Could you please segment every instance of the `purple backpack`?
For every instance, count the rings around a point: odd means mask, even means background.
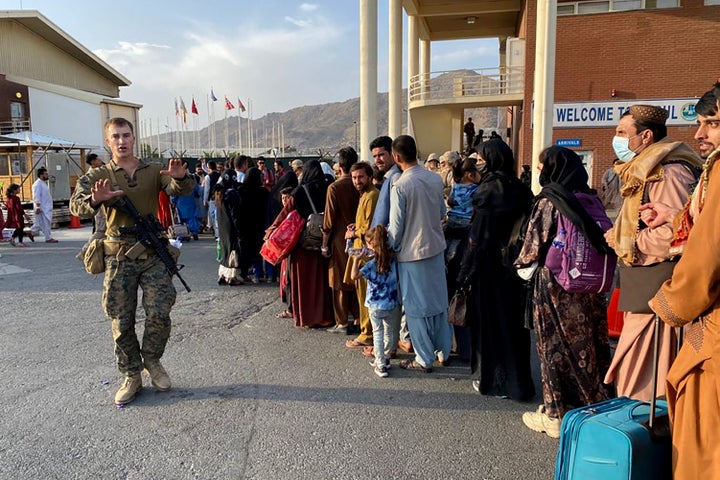
[[[572,293],[603,293],[609,291],[613,282],[617,259],[615,254],[604,254],[598,253],[589,241],[568,218],[558,212],[558,222],[556,235],[552,242],[546,257],[545,265],[551,271],[559,285],[565,290]],[[612,227],[612,223],[606,214],[602,204],[596,195],[580,193],[574,195],[592,219],[606,232]]]

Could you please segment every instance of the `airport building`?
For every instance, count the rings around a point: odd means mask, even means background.
[[[519,163],[532,164],[534,135],[541,131],[533,125],[533,108],[542,99],[536,76],[547,70],[555,80],[552,92],[552,125],[544,145],[559,144],[575,150],[584,158],[593,186],[598,186],[603,173],[615,157],[610,143],[621,113],[632,104],[647,103],[668,108],[668,138],[694,143],[696,98],[713,86],[720,74],[720,57],[714,54],[712,45],[720,20],[720,0],[537,0],[389,0],[389,133],[392,137],[401,133],[402,89],[397,79],[405,57],[407,62],[408,112],[409,131],[416,137],[421,158],[428,153],[462,149],[465,108],[506,106],[509,112],[505,137],[516,153]],[[434,71],[431,64],[432,43],[438,41],[497,37],[500,47],[499,66],[482,70],[473,65],[454,73]],[[372,119],[373,86],[373,31],[361,28],[361,148],[378,133]],[[377,0],[361,0],[361,26],[372,24],[377,11]],[[537,38],[549,39],[538,57]],[[402,14],[407,16],[407,32],[402,32]],[[402,38],[407,35],[407,51],[403,53]]]

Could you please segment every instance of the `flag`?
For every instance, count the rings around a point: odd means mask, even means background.
[[[238,97],[238,108],[243,112],[247,111],[244,105],[240,99]]]
[[[214,102],[218,100],[216,96],[214,94],[213,89],[211,86],[210,99]]]
[[[199,113],[193,96],[191,106],[191,112],[196,115],[200,114]]]
[[[232,103],[228,100],[226,96],[225,97],[225,106],[226,110],[230,110],[235,108]]]
[[[181,109],[183,119],[183,123],[186,123],[186,120],[187,110],[183,100],[181,96],[180,98],[180,111]]]
[[[174,101],[175,111],[175,115],[178,116],[179,114],[179,110],[177,100],[177,98],[175,98]]]

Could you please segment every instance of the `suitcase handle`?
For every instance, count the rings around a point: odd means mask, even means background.
[[[654,330],[653,353],[652,385],[653,394],[650,403],[650,415],[648,423],[650,430],[654,429],[655,423],[655,412],[657,400],[658,368],[659,359],[660,329],[660,319],[659,315],[655,314],[654,319]]]
[[[642,407],[648,407],[648,403],[646,402],[641,402],[639,401],[637,405],[636,405],[631,409],[629,411],[628,416],[628,420],[632,420],[636,418],[637,417],[643,417],[649,413],[650,411],[646,413],[647,412],[641,412],[636,415],[636,410]],[[661,407],[656,406],[655,408],[661,410]],[[652,404],[650,407],[652,408]],[[650,415],[653,416],[654,418],[654,415]]]

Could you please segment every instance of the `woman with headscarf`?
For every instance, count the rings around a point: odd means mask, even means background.
[[[557,232],[558,214],[561,213],[576,226],[599,253],[611,253],[612,249],[605,242],[603,230],[584,209],[574,194],[578,192],[594,194],[587,184],[588,176],[579,156],[569,149],[554,146],[546,149],[540,154],[539,162],[541,170],[539,180],[542,190],[536,198],[521,251],[516,263],[519,267],[539,266],[532,280],[533,319],[542,380],[543,402],[536,411],[523,413],[523,423],[534,431],[543,432],[554,438],[559,438],[561,418],[571,409],[605,400],[611,396],[607,386],[603,382],[603,376],[610,363],[610,354],[606,314],[607,302],[603,293],[571,293],[563,290],[543,261]]]
[[[268,226],[265,233],[265,240],[287,216],[291,209],[285,209],[285,205],[283,201],[283,191],[287,191],[288,188],[293,189],[298,186],[298,178],[294,171],[290,170],[284,172],[283,175],[278,175],[275,183],[270,192],[268,211]],[[282,260],[279,275],[281,295],[284,301],[290,301],[285,296],[285,290],[289,287],[288,262],[287,258]],[[276,267],[265,260],[266,277],[273,282],[276,278]],[[289,310],[279,314],[281,318],[292,318]]]
[[[513,153],[506,143],[498,139],[490,139],[479,146],[479,155],[485,162],[486,173],[481,180],[473,200],[473,214],[471,227],[459,277],[460,285],[471,288],[468,300],[468,325],[471,331],[471,370],[478,378],[472,383],[475,390],[483,394],[508,397],[521,401],[529,400],[535,394],[530,365],[530,335],[524,324],[524,307],[518,300],[523,296],[524,286],[513,266],[514,258],[508,258],[509,245],[515,224],[527,218],[533,197],[532,192],[518,180],[515,174]]]
[[[304,249],[299,243],[290,254],[290,263],[291,291],[294,321],[296,326],[305,328],[316,327],[327,327],[335,324],[333,314],[332,297],[328,281],[328,268],[326,259],[317,251]],[[304,164],[303,173],[300,184],[292,193],[292,204],[302,218],[307,218],[313,211],[310,200],[311,198],[317,212],[323,212],[325,208],[326,193],[329,183],[318,160],[312,160]]]
[[[240,267],[242,278],[259,284],[259,277],[262,272],[262,261],[259,253],[262,245],[265,229],[267,225],[268,207],[270,192],[264,187],[262,172],[254,166],[246,171],[244,179],[238,188],[240,199],[241,218],[239,227],[240,255]],[[253,267],[254,271],[252,278],[248,276],[250,267]]]
[[[240,204],[240,196],[237,190],[237,172],[233,169],[227,169],[223,173],[214,189],[218,230],[219,254],[218,285],[243,285],[240,267],[241,250],[239,235],[242,219]]]

